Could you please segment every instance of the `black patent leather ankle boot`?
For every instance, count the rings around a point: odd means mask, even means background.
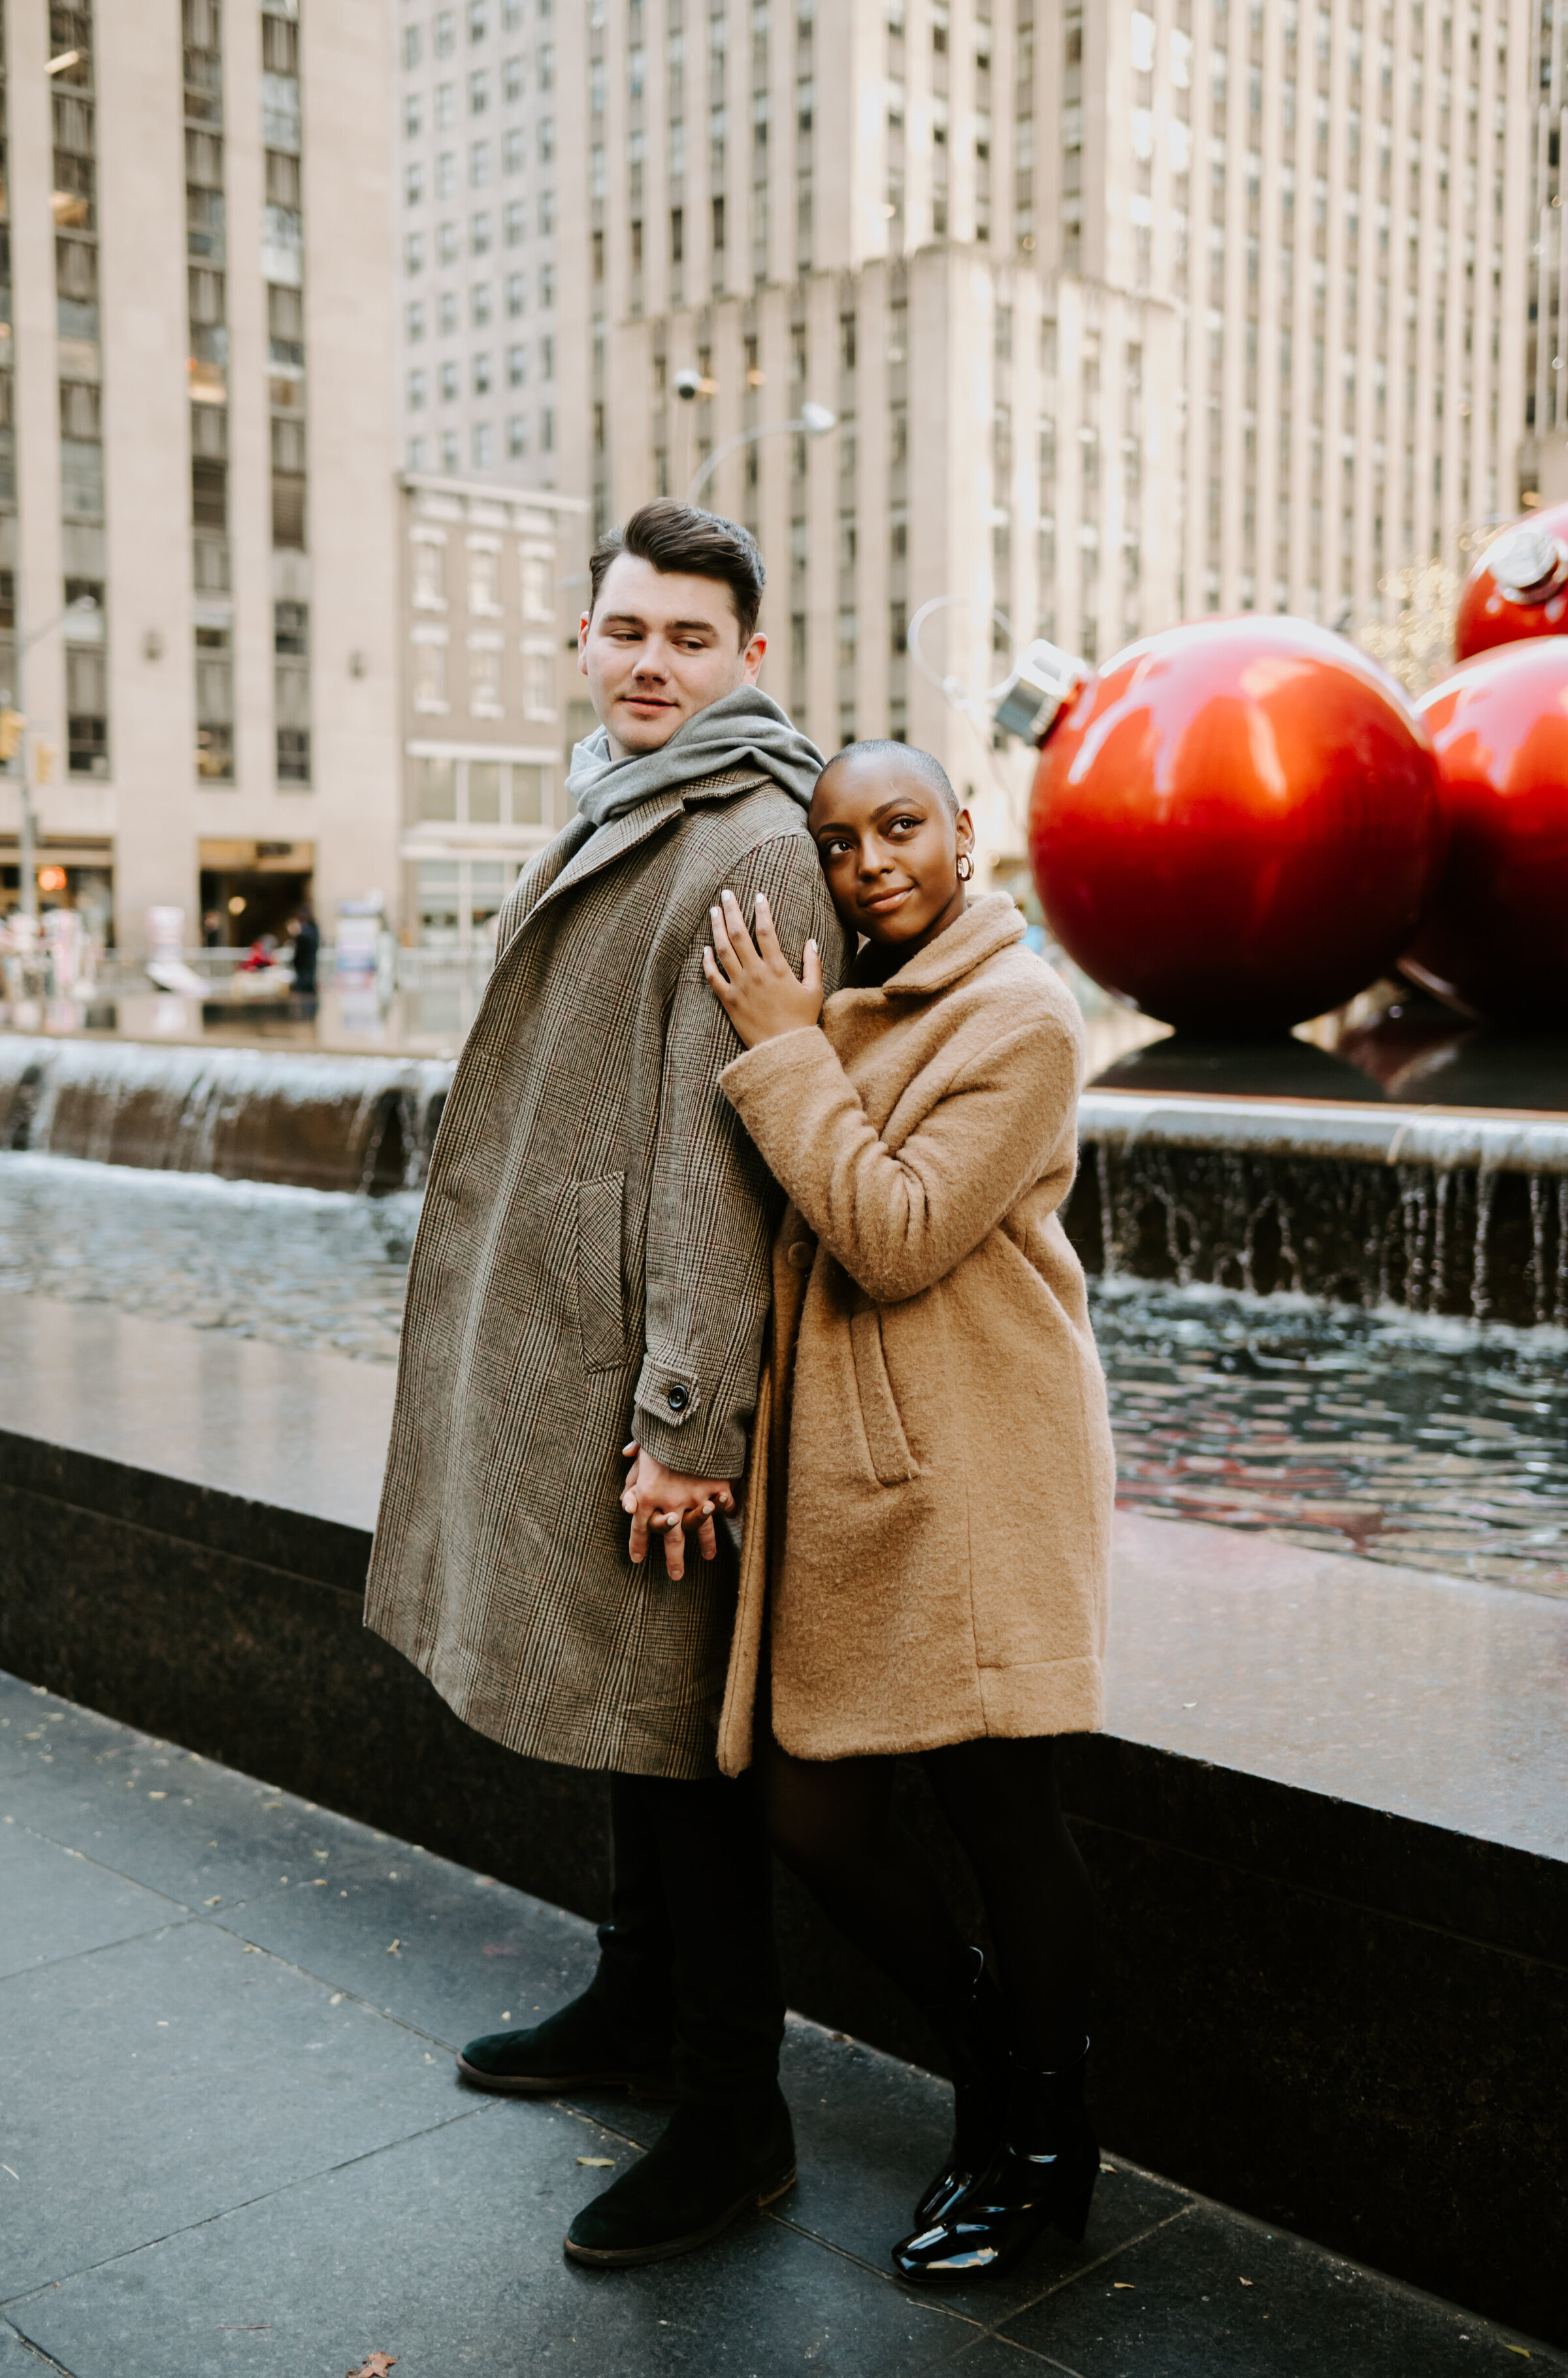
[[[953,2060],[954,2132],[946,2161],[914,2208],[915,2228],[926,2228],[986,2169],[1002,2143],[1007,2095],[1008,2051],[1001,1998],[987,1970],[984,1952],[976,1946],[970,1952],[974,1964],[962,2016],[951,2041]]]
[[[926,2226],[893,2248],[892,2260],[900,2277],[917,2285],[956,2285],[974,2281],[1006,2268],[1047,2228],[1053,2225],[1076,2242],[1083,2235],[1098,2168],[1098,2145],[1082,2098],[1088,2041],[1075,2060],[1051,2072],[1029,2072],[1015,2061],[1010,2063],[1004,2142],[983,2173]]]

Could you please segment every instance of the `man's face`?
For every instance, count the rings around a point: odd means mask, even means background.
[[[662,573],[640,558],[622,553],[609,565],[592,613],[580,619],[580,667],[587,679],[594,713],[606,728],[614,758],[658,750],[690,717],[758,676],[767,642],[760,632],[742,643],[733,597],[725,582],[702,576]]]

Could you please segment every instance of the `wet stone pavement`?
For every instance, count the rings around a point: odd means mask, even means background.
[[[583,1986],[593,1954],[587,1926],[517,1892],[10,1679],[0,1677],[0,2019],[6,2065],[0,2138],[0,2378],[53,2369],[69,2378],[333,2378],[383,2354],[401,2378],[512,2378],[578,2371],[598,2378],[773,2378],[803,2369],[838,2378],[1003,2378],[1038,2369],[1104,2378],[1428,2378],[1521,2368],[1568,2372],[1568,2358],[1194,2196],[1107,2151],[1084,2245],[1046,2241],[1001,2285],[930,2300],[895,2285],[884,2256],[947,2140],[944,2084],[852,2041],[792,2018],[784,2065],[801,2154],[797,2188],[700,2254],[638,2272],[599,2275],[566,2264],[559,2240],[575,2208],[655,2136],[663,2114],[616,2098],[533,2104],[473,2096],[455,2081],[451,2049],[473,2032],[526,2022]]]

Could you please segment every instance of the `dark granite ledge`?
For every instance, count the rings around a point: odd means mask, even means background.
[[[362,1603],[371,1537],[365,1529],[162,1473],[0,1428],[0,1491],[27,1495],[153,1536],[160,1536],[350,1595]]]
[[[1119,1524],[1108,1730],[1066,1747],[1067,1798],[1095,1879],[1104,1934],[1095,2081],[1107,2136],[1193,2188],[1547,2336],[1568,2333],[1554,2274],[1568,2265],[1561,2139],[1568,2133],[1568,1790],[1559,1678],[1568,1665],[1568,1608],[1190,1526],[1125,1516]],[[340,1359],[292,1356],[276,1369],[209,1363],[214,1401],[175,1383],[162,1418],[119,1398],[179,1359],[185,1332],[53,1306],[18,1323],[0,1298],[0,1666],[592,1918],[603,1913],[606,1884],[603,1779],[511,1757],[458,1723],[408,1665],[361,1626],[358,1595],[381,1459],[362,1379],[386,1400],[390,1380]],[[781,1877],[779,1923],[791,2003],[825,2024],[930,2067],[938,2052],[912,2011]],[[900,1784],[910,1822],[976,1926],[972,1883],[916,1768]],[[11,1790],[32,1789],[10,1736],[0,1736]],[[54,1347],[31,1395],[29,1345]]]
[[[1063,1773],[1071,1810],[1088,1822],[1243,1871],[1288,1879],[1293,1890],[1352,1902],[1514,1954],[1568,1967],[1568,1867],[1555,1857],[1410,1819],[1403,1814],[1109,1731],[1066,1745]],[[357,1622],[370,1535],[361,1531],[0,1431],[0,1511],[17,1543],[47,1535],[77,1516],[89,1531],[111,1522],[137,1567],[176,1568],[193,1551],[244,1563],[247,1594],[259,1607],[326,1588],[350,1623]],[[88,1698],[139,1723],[139,1710],[117,1707],[112,1677],[101,1675]],[[227,1732],[202,1742],[216,1756],[231,1755]],[[398,1655],[376,1643],[379,1662],[402,1670]],[[394,1823],[404,1811],[401,1798],[379,1812]],[[188,1739],[204,1723],[195,1711],[183,1723]],[[10,1633],[0,1610],[0,1642]]]

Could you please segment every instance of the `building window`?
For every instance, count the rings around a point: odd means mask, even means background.
[[[524,648],[522,655],[522,692],[524,712],[529,717],[544,719],[554,716],[552,654],[546,645],[532,645]]]
[[[423,409],[426,400],[426,373],[418,368],[408,371],[406,381],[406,400],[408,410]]]
[[[425,245],[424,234],[414,233],[406,236],[404,243],[404,270],[410,276],[415,276],[424,270],[425,259]]]
[[[473,188],[480,188],[488,185],[490,179],[491,155],[490,143],[486,140],[476,140],[471,144],[469,155],[469,186]]]
[[[556,198],[553,191],[547,190],[540,194],[539,204],[539,228],[542,236],[552,235],[556,226]]]
[[[486,328],[492,319],[492,286],[488,282],[473,284],[471,293],[471,318],[473,328]]]
[[[470,74],[468,87],[470,114],[475,115],[485,114],[489,103],[489,75],[486,69],[479,69]]]
[[[455,359],[448,358],[440,365],[440,394],[443,402],[455,402],[459,394],[459,366]]]
[[[425,193],[424,167],[421,162],[415,162],[407,165],[404,170],[404,204],[412,207],[422,203]]]
[[[415,608],[446,609],[444,543],[432,536],[420,536],[413,540],[412,549],[412,600]]]
[[[516,102],[523,97],[525,85],[523,58],[519,54],[515,54],[505,60],[502,71],[503,82],[503,99],[509,103]]]
[[[274,708],[276,778],[281,785],[309,785],[311,778],[308,608],[302,603],[284,601],[274,605]]]
[[[229,631],[226,628],[198,627],[195,631],[197,731],[197,772],[202,783],[231,783],[234,780],[233,665]]]
[[[447,58],[452,54],[455,43],[455,21],[453,10],[444,9],[437,14],[433,26],[433,40],[434,54],[438,58]]]
[[[554,554],[550,548],[524,548],[520,556],[521,598],[524,616],[531,620],[548,620],[554,618]]]
[[[444,644],[432,642],[418,642],[413,648],[413,707],[418,712],[445,712],[447,708],[446,652]]]
[[[508,452],[510,459],[524,459],[527,452],[526,426],[525,416],[514,414],[508,421]]]
[[[447,221],[438,227],[437,248],[438,259],[443,265],[456,262],[459,254],[460,243],[458,227],[455,222]]]
[[[460,454],[459,435],[454,427],[442,431],[440,445],[442,469],[449,474],[457,472],[460,466]]]
[[[491,356],[488,352],[478,352],[472,357],[472,380],[473,393],[476,396],[485,396],[491,391],[492,375]]]
[[[485,470],[492,465],[494,456],[492,426],[488,423],[477,423],[472,426],[471,449],[473,467]]]
[[[471,649],[468,655],[469,663],[470,715],[478,717],[501,717],[504,714],[500,695],[500,651],[490,648]]]
[[[542,453],[553,453],[555,447],[555,409],[546,407],[542,411],[540,418],[540,450]]]
[[[523,316],[526,301],[525,276],[520,272],[509,276],[506,284],[507,311],[509,318],[515,318]]]
[[[473,214],[470,221],[470,251],[475,258],[489,254],[491,245],[491,219],[488,211]]]
[[[525,144],[523,132],[519,128],[513,128],[505,135],[502,149],[503,170],[508,175],[522,171],[525,160]]]
[[[450,336],[457,331],[459,325],[457,294],[454,291],[445,290],[440,293],[437,300],[439,330],[442,336]]]

